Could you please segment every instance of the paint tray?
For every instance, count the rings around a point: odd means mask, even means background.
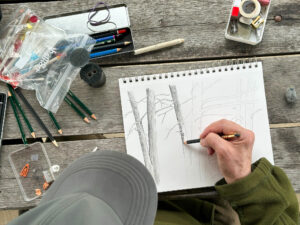
[[[258,28],[254,28],[251,24],[247,25],[240,22],[239,21],[242,16],[241,16],[240,12],[241,4],[240,5],[241,0],[233,0],[233,4],[231,8],[229,19],[226,27],[225,34],[225,38],[231,40],[248,44],[252,45],[256,45],[262,41],[264,31],[271,2],[271,0],[270,1],[268,5],[264,6],[261,3],[261,9],[259,14],[260,18],[264,21]],[[239,12],[237,17],[233,17],[232,15],[234,10],[234,8],[238,8]],[[232,32],[234,24],[235,23],[236,24],[237,32],[235,33]],[[252,19],[251,18],[252,22],[258,17]]]
[[[45,191],[43,187],[45,180],[43,173],[43,171],[49,171],[49,177],[50,175],[54,181],[54,176],[52,170],[50,170],[51,164],[45,149],[41,143],[35,143],[19,150],[12,152],[9,156],[9,161],[10,163],[25,201],[31,201],[43,195]],[[21,172],[26,165],[29,165],[29,169],[26,177],[20,175]],[[38,189],[41,191],[41,195],[37,195]]]

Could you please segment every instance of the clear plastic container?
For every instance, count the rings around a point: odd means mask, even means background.
[[[37,142],[22,149],[12,152],[9,156],[9,161],[10,163],[25,201],[31,201],[43,195],[45,191],[43,188],[43,186],[45,183],[44,173],[46,172],[50,179],[55,179],[54,175],[51,168],[51,164],[45,149],[43,145]],[[26,165],[30,165],[29,166],[28,172],[26,176],[22,176],[21,173]]]
[[[237,0],[233,0],[233,4],[231,8],[229,19],[226,27],[225,34],[225,38],[231,40],[248,44],[252,45],[256,45],[262,41],[264,31],[271,2],[271,0],[268,5],[265,6],[261,5],[261,9],[259,14],[260,18],[264,21],[258,28],[254,28],[251,24],[249,25],[244,24],[240,22],[239,23],[240,16],[236,17],[238,18],[233,18],[231,14],[232,14],[234,6],[235,7],[240,7],[240,4],[237,4],[237,2],[242,2],[244,1]],[[232,31],[234,26],[236,26],[237,32],[233,33]],[[255,18],[251,19],[251,22],[256,19]],[[236,22],[236,25],[232,24]]]

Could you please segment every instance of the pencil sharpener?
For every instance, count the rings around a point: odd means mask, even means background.
[[[252,26],[256,29],[264,23],[264,19],[263,19],[259,16],[254,20],[253,20],[251,24],[252,24]]]

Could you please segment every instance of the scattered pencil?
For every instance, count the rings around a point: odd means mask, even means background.
[[[115,35],[111,35],[109,36],[103,37],[95,39],[96,43],[105,41],[110,40],[111,40],[115,39]]]
[[[103,34],[97,34],[91,35],[92,37],[96,39],[99,38],[106,37],[112,35],[117,35],[124,34],[128,31],[125,29],[121,29],[117,30]]]
[[[59,147],[58,146],[57,142],[56,142],[48,128],[46,126],[36,112],[30,104],[22,93],[19,87],[15,91],[19,96],[24,103],[29,109],[41,127],[45,132],[53,144],[57,147]]]
[[[158,50],[169,47],[173,46],[178,45],[184,42],[184,39],[176,39],[171,41],[170,41],[162,43],[161,43],[154,45],[139,49],[134,51],[134,54],[137,55],[143,54],[149,52]]]
[[[22,138],[24,145],[27,145],[28,144],[27,141],[23,128],[22,124],[19,117],[15,104],[11,94],[9,90],[8,93],[8,97],[12,106],[14,114],[18,124],[19,128]]]
[[[116,53],[122,50],[122,48],[114,48],[116,49],[112,49],[98,52],[92,53],[90,54],[90,58],[100,57],[101,56],[109,55],[115,53]]]
[[[100,46],[97,47],[97,46],[92,49],[92,52],[96,52],[110,49],[122,47],[126,46],[131,44],[133,42],[126,41],[124,42],[123,42],[111,44]]]
[[[67,104],[71,106],[74,110],[86,123],[90,123],[90,122],[87,117],[83,114],[79,108],[77,108],[77,106],[72,103],[66,96],[64,99]]]
[[[70,95],[77,104],[87,113],[95,120],[97,119],[95,115],[81,100],[70,90],[69,89],[68,95]]]
[[[62,130],[60,126],[55,117],[51,111],[48,111],[48,113],[55,126],[56,127],[59,134],[62,134]]]
[[[11,95],[13,99],[15,104],[19,110],[27,126],[31,133],[31,135],[33,138],[37,138],[36,137],[35,133],[30,123],[21,106],[21,105],[18,100],[14,92],[14,90],[12,86],[8,84],[7,85],[7,86],[9,89]]]
[[[236,133],[235,134],[225,135],[220,135],[220,137],[227,140],[227,139],[231,139],[236,137],[236,138],[240,137],[240,134]],[[188,144],[199,143],[200,141],[200,139],[194,139],[190,140],[184,141],[184,144]]]
[[[112,40],[108,40],[96,43],[95,46],[95,47],[109,44],[117,42],[116,41],[116,39],[110,39]]]

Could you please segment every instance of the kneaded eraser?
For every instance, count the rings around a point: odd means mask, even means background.
[[[286,100],[288,103],[292,104],[296,102],[297,100],[297,96],[296,91],[294,87],[291,87],[287,89],[285,94]]]
[[[271,0],[258,0],[262,6],[266,6],[269,5],[270,1]]]

